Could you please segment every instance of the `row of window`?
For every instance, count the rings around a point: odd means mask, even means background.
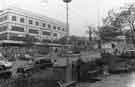
[[[24,37],[20,37],[19,34],[16,34],[16,33],[8,33],[9,37],[8,39],[10,39],[10,40],[15,40],[15,41],[26,41],[26,39]],[[39,42],[39,40],[37,38],[35,38],[35,36],[30,36],[31,38],[33,38],[33,41],[35,41],[35,42]],[[33,37],[34,37],[34,38]]]
[[[24,28],[16,26],[12,26],[11,30],[14,31],[24,32]],[[29,29],[29,33],[36,34],[40,33],[38,31],[38,30],[33,29]],[[51,34],[51,32],[46,31],[42,31],[42,34],[45,35],[50,36]],[[57,35],[57,33],[55,33],[52,35],[56,37]],[[5,27],[6,27],[6,26],[5,25]]]
[[[43,35],[47,35],[50,36],[52,34],[50,32],[44,31],[43,30]]]
[[[12,26],[11,30],[14,31],[24,32],[24,28],[16,26]]]
[[[46,25],[46,23],[42,23],[42,27],[46,27],[47,26],[50,30],[51,26],[54,30],[60,30],[64,31],[64,28],[53,26],[52,26],[49,24]],[[7,15],[5,16],[0,17],[0,22],[2,22],[8,19]],[[17,17],[16,16],[12,16],[12,21],[17,21]],[[20,22],[23,23],[25,23],[25,19],[22,17],[21,19],[20,17]],[[33,25],[34,24],[33,20],[29,20],[29,24]],[[37,20],[35,23],[36,26],[39,26],[39,22]]]
[[[6,26],[1,26],[0,28],[0,32],[5,31],[6,31],[8,27]]]
[[[65,29],[60,27],[52,26],[50,25],[52,24],[47,24],[46,26],[46,23],[42,23],[42,27],[48,27],[49,29],[52,28],[56,30],[60,30],[65,31]],[[28,21],[30,25],[33,25],[34,23],[35,22],[31,19]],[[12,16],[12,21],[17,21],[17,17],[16,16]],[[24,18],[20,18],[20,22],[23,23],[25,23],[25,19]],[[38,21],[36,21],[35,24],[36,26],[40,26],[40,25]]]
[[[25,31],[23,27],[16,26],[12,26],[11,30],[14,31],[24,32]],[[36,34],[40,33],[38,31],[38,30],[33,29],[29,29],[29,33]],[[1,26],[0,28],[0,32],[6,31],[8,27],[6,26]],[[51,32],[46,31],[42,31],[43,36],[44,35],[46,35],[50,36],[51,34]],[[57,33],[54,33],[53,36],[57,36]]]
[[[2,33],[2,34],[0,34],[0,40],[6,40],[9,39],[9,40],[15,40],[15,41],[24,41],[25,39],[24,37],[19,37],[19,35],[14,33]],[[34,38],[33,40],[36,42],[39,42],[39,39],[35,38],[35,36],[30,36]],[[47,39],[44,39],[47,40]],[[9,37],[8,37],[9,36]],[[8,37],[8,38],[7,37]]]
[[[6,21],[8,19],[7,15],[5,16],[1,16],[0,18],[0,22]]]
[[[40,33],[37,31],[39,30],[30,29],[29,28],[29,33],[36,34]]]
[[[2,33],[4,34],[0,34],[0,40],[7,40],[7,37],[8,33]]]

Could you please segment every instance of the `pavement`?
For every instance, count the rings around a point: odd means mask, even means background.
[[[135,87],[135,71],[134,73],[124,74],[116,75],[112,75],[105,78],[103,78],[103,80],[95,82],[96,83],[81,83],[77,84],[77,86],[75,87]]]
[[[110,76],[104,78],[100,81],[98,81],[94,83],[78,83],[76,87],[135,87],[135,72],[126,74],[110,75]],[[46,77],[52,76],[53,73],[52,70],[47,70],[49,71],[44,70],[46,71],[39,72],[34,75],[33,74],[33,78],[48,78]],[[14,74],[16,69],[19,65],[20,66],[26,64],[26,62],[24,61],[16,61],[16,63],[14,63],[14,69],[13,67]],[[87,57],[86,60],[89,59],[95,58],[95,56],[95,55],[92,53],[91,54],[93,54],[94,56],[91,57],[90,55],[89,57],[90,53],[88,53],[87,52],[87,56],[85,53],[86,56],[84,57]],[[63,59],[58,60],[58,62],[65,64],[66,63],[62,61],[66,61],[65,59],[67,58],[63,58]],[[96,55],[97,58],[99,55],[100,54]]]

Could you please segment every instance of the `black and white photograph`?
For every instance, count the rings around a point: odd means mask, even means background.
[[[0,0],[0,87],[135,87],[135,0]]]

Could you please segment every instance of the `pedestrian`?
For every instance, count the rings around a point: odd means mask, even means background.
[[[103,75],[108,76],[109,74],[108,68],[110,68],[106,65],[104,65],[103,68]]]

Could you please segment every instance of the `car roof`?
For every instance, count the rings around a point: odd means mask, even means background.
[[[50,60],[50,58],[42,57],[37,57],[39,58],[35,58],[35,60]]]
[[[135,51],[135,50],[126,50],[129,51]]]

